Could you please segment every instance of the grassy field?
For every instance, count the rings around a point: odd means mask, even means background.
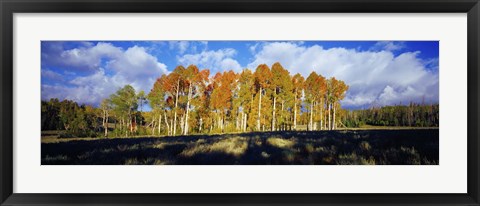
[[[299,165],[413,165],[421,164],[435,165],[439,163],[439,129],[406,129],[370,129],[334,131],[322,131],[308,132],[304,131],[290,132],[271,132],[216,135],[203,135],[168,137],[146,137],[101,139],[58,139],[52,135],[42,136],[41,155],[42,165],[119,165],[123,164],[144,165],[159,164],[192,165],[282,165],[288,164]]]

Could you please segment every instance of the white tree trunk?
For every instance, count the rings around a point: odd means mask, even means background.
[[[105,128],[105,118],[106,114],[105,116],[105,110],[103,110],[102,123],[103,128]]]
[[[335,130],[336,128],[336,123],[335,119],[336,113],[336,107],[334,103],[333,108],[333,120],[332,129]]]
[[[260,122],[262,121],[260,121],[261,117],[261,109],[262,93],[262,89],[261,87],[259,92],[260,92],[259,100],[258,111],[257,126],[257,127],[258,132],[261,128]]]
[[[312,131],[313,119],[313,101],[310,105],[310,121],[308,123],[308,130],[311,131]]]
[[[328,130],[331,130],[332,126],[331,128],[331,103],[328,103]]]
[[[281,112],[280,116],[282,119],[282,131],[285,130],[285,123],[284,114],[283,110],[285,109],[285,100],[282,100],[282,114]]]
[[[217,116],[217,127],[218,129],[222,129],[222,125],[223,125],[221,121],[222,117],[221,119],[221,114],[218,114],[218,112],[216,112]]]
[[[295,131],[297,128],[297,91],[295,90],[294,106],[294,118],[293,122],[294,120],[293,125]]]
[[[320,130],[323,130],[323,125],[324,127],[323,122],[323,106],[324,108],[323,100],[321,100],[320,105]]]
[[[105,120],[106,118],[104,125],[105,123],[104,127],[105,131],[105,137],[109,136],[108,135],[108,118],[109,120],[108,112],[106,112],[106,117]]]
[[[168,122],[167,115],[166,117],[166,112],[165,110],[164,117],[164,118],[167,130],[167,135],[168,135],[172,134],[169,132],[171,132],[169,123]]]
[[[248,114],[246,112],[245,115],[244,120],[243,131],[246,132],[248,118]]]
[[[315,115],[314,116],[315,121],[311,124],[313,124],[313,130],[317,130],[317,126],[316,115],[317,115],[315,111],[317,107],[317,102],[314,102],[313,111],[311,112]]]
[[[280,129],[283,131],[285,128],[284,129],[285,124],[284,120],[285,121],[283,117],[284,113],[284,102],[286,101],[282,100],[281,108],[281,112],[280,116],[282,120],[282,124]]]
[[[187,98],[188,99],[187,102],[186,110],[185,121],[184,119],[185,123],[184,130],[184,135],[187,135],[188,131],[188,119],[190,107],[191,91],[191,83],[189,86]]]
[[[176,108],[174,114],[173,126],[172,131],[172,135],[175,136],[176,126],[177,113]]]
[[[273,102],[273,107],[272,116],[272,120],[271,131],[275,131],[275,127],[276,115],[276,97],[274,97]]]
[[[173,130],[173,136],[177,135],[176,134],[176,129],[177,113],[178,100],[179,86],[179,81],[178,79],[177,84],[176,95],[175,100],[176,98],[175,103],[174,115]]]
[[[184,127],[185,129],[184,124],[184,117],[185,115],[181,116],[179,116],[180,122],[180,131],[181,129],[180,134],[183,135],[184,133]]]
[[[241,117],[239,127],[239,131],[243,132],[244,119],[245,113],[244,112],[244,108],[242,108],[241,116],[240,119]]]

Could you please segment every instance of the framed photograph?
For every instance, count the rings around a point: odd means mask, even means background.
[[[291,0],[227,1],[194,0],[176,1],[157,0],[136,2],[128,0],[74,2],[38,0],[34,1],[1,1],[2,27],[0,63],[2,63],[0,152],[1,168],[0,183],[1,205],[224,205],[231,204],[254,205],[353,205],[357,204],[418,205],[479,205],[478,83],[479,79],[479,0],[389,1],[350,0],[333,2],[318,0],[296,2]]]

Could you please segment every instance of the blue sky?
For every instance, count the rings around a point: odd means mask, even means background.
[[[265,63],[270,66],[278,61],[293,74],[299,73],[306,77],[313,71],[327,77],[333,76],[346,82],[351,87],[342,103],[343,107],[351,109],[367,108],[373,105],[386,105],[405,104],[409,102],[417,102],[438,103],[439,86],[439,41],[264,41],[70,41],[66,42],[54,41],[41,41],[41,67],[42,99],[47,100],[51,98],[68,99],[87,104],[95,105],[124,85],[130,84],[137,90],[143,90],[148,93],[154,82],[161,74],[170,72],[178,65],[195,64],[201,68],[209,68],[212,74],[226,70],[240,71],[245,68],[253,70],[260,64]]]

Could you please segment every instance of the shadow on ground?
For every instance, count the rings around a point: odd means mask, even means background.
[[[270,132],[218,135],[162,137],[150,138],[120,138],[82,141],[84,140],[55,143],[42,143],[41,149],[42,159],[42,165],[120,165],[127,164],[140,165],[163,164],[186,165],[293,165],[365,165],[405,165],[420,164],[437,165],[439,161],[439,129],[415,129],[413,130],[365,130],[298,132],[293,131],[283,132]]]

